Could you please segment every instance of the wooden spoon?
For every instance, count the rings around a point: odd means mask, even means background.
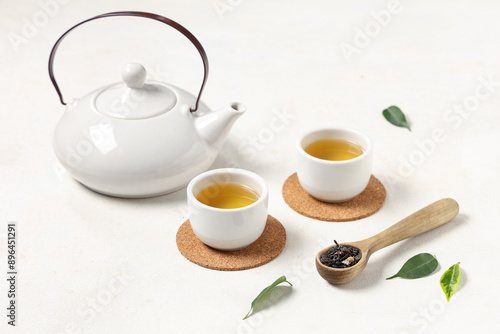
[[[335,245],[329,246],[318,253],[316,257],[316,268],[320,275],[327,281],[332,284],[341,284],[350,281],[360,274],[366,266],[371,255],[375,252],[385,247],[408,238],[418,235],[445,224],[454,218],[459,213],[459,207],[457,202],[449,198],[445,198],[437,201],[429,205],[407,217],[378,234],[362,241],[347,243],[342,245],[357,247],[361,253],[361,258],[357,264],[347,268],[333,268],[325,265],[320,262],[320,257]]]

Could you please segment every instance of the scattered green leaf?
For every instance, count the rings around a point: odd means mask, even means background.
[[[459,281],[460,277],[460,261],[449,268],[442,276],[440,280],[440,284],[444,293],[445,293],[448,303],[453,293],[454,293]]]
[[[413,279],[420,278],[427,276],[433,273],[438,266],[438,262],[436,259],[436,257],[428,253],[422,253],[417,255],[416,255],[409,259],[396,274],[390,277],[386,278],[388,280],[393,278],[398,277],[409,279]]]
[[[410,132],[411,130],[404,114],[397,106],[390,106],[382,112],[387,121],[396,126],[401,127],[407,128]]]
[[[244,320],[248,318],[251,314],[254,309],[254,308],[262,299],[267,294],[278,285],[284,282],[288,283],[291,287],[292,285],[291,283],[287,281],[285,276],[282,276],[279,278],[269,286],[264,289],[253,301],[251,304],[251,308],[247,314],[243,319]]]

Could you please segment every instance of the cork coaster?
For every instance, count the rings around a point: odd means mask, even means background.
[[[357,220],[368,216],[374,213],[380,209],[385,201],[386,195],[386,191],[384,186],[375,176],[371,175],[370,181],[363,192],[349,201],[340,203],[328,203],[317,200],[310,195],[301,187],[296,173],[293,173],[285,182],[283,186],[282,192],[284,200],[292,209],[301,214],[308,217],[324,221],[330,221],[341,222]]]
[[[224,271],[232,271],[249,269],[260,266],[270,261],[278,256],[284,248],[286,243],[286,232],[282,224],[269,214],[265,228],[261,236],[254,243],[243,249],[235,251],[219,251],[204,244],[197,238],[192,230],[189,220],[185,221],[178,230],[176,238],[177,246],[182,255],[192,262],[206,268]]]

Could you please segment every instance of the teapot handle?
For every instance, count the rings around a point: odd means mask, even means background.
[[[195,107],[190,109],[191,112],[197,111],[200,98],[208,77],[208,58],[201,44],[192,33],[188,31],[185,27],[174,21],[165,17],[156,14],[136,11],[121,11],[119,12],[112,12],[96,16],[81,22],[72,27],[63,34],[57,41],[53,47],[49,59],[49,75],[62,104],[66,105],[61,92],[54,76],[53,69],[53,63],[56,51],[61,42],[68,33],[77,27],[87,22],[101,18],[119,16],[132,16],[148,18],[162,22],[176,29],[191,41],[198,51],[202,59],[204,68],[204,75],[202,84],[197,97]]]

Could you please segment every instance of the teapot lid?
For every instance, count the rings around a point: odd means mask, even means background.
[[[175,93],[168,87],[160,83],[145,82],[147,73],[145,69],[142,65],[135,63],[128,63],[122,70],[122,76],[123,82],[111,85],[104,88],[98,92],[95,98],[95,106],[100,113],[113,117],[123,119],[141,119],[148,118],[160,115],[169,111],[176,105],[177,97]]]

